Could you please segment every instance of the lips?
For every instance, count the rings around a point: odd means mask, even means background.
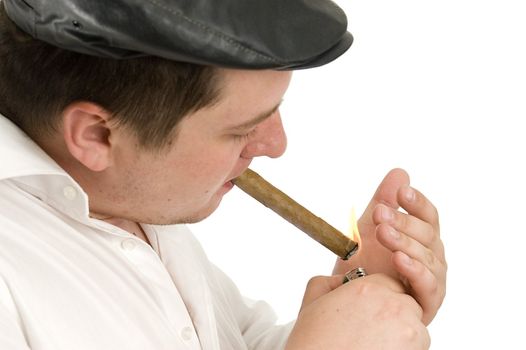
[[[234,179],[238,177],[243,173],[247,170],[252,161],[252,159],[245,158],[241,158],[241,165],[242,163],[241,170],[234,173],[237,174],[233,176],[222,186],[230,189],[234,186],[233,181]]]
[[[226,190],[227,192],[234,187],[234,185],[233,180],[239,176],[240,174],[233,177],[229,180],[223,184],[222,188]]]
[[[246,168],[247,170],[251,162],[251,160],[249,161],[243,166],[241,171],[236,173],[236,175],[232,177],[227,181],[229,182],[233,182],[231,181],[238,177],[245,172]]]
[[[233,180],[241,175],[241,173],[231,178],[226,182],[230,183],[233,183]]]

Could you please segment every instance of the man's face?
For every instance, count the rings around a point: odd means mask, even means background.
[[[116,150],[111,193],[98,204],[94,211],[144,223],[167,224],[199,221],[212,213],[218,206],[222,198],[232,187],[231,180],[239,175],[247,168],[254,157],[262,156],[279,157],[286,149],[286,139],[278,108],[290,81],[291,72],[262,71],[220,70],[221,95],[218,103],[187,116],[180,122],[177,135],[167,151],[157,154],[146,151],[138,151],[134,145],[135,141],[130,135]]]

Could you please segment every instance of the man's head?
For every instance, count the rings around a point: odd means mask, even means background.
[[[285,151],[286,139],[279,112],[279,107],[291,77],[290,72],[231,70],[219,70],[217,74],[221,91],[216,103],[192,113],[181,120],[172,143],[161,153],[141,150],[136,148],[136,139],[123,129],[115,128],[105,121],[105,112],[81,103],[71,105],[64,113],[63,131],[65,147],[69,150],[61,163],[79,182],[90,196],[91,211],[102,216],[122,217],[139,222],[162,224],[199,221],[213,212],[219,204],[224,194],[232,188],[231,180],[241,174],[249,165],[253,158],[261,156],[278,157]]]
[[[43,144],[43,148],[56,159],[63,168],[74,177],[89,195],[91,212],[101,217],[118,217],[141,222],[163,224],[199,221],[213,212],[226,192],[232,188],[231,180],[241,174],[249,165],[253,158],[261,156],[278,157],[285,151],[286,139],[279,112],[279,105],[287,88],[291,76],[290,72],[218,69],[217,76],[220,92],[215,103],[200,109],[184,117],[178,124],[176,134],[161,152],[142,149],[136,137],[125,128],[120,127],[111,121],[111,115],[105,110],[90,102],[74,102],[64,110],[58,138]]]
[[[279,113],[279,106],[291,77],[290,72],[277,70],[242,70],[194,64],[215,58],[205,49],[204,56],[194,57],[185,63],[144,54],[132,59],[118,59],[82,54],[83,50],[61,48],[24,34],[2,13],[0,20],[0,112],[15,122],[66,170],[89,194],[91,212],[99,217],[117,217],[135,221],[162,224],[197,221],[209,215],[218,205],[222,197],[232,186],[231,180],[246,169],[255,156],[278,157],[285,151],[286,140]],[[322,52],[281,67],[319,65],[333,59],[349,46],[353,38],[346,34],[335,46],[317,46]],[[13,0],[7,0],[12,13],[24,29],[43,24],[25,22],[25,11],[36,11],[27,18],[37,18],[54,6],[22,3]],[[251,65],[244,55],[237,64],[230,63],[226,66]],[[288,39],[274,28],[273,40]],[[322,7],[323,17],[335,9]],[[71,35],[68,28],[56,35]],[[234,22],[250,20],[235,17]],[[82,32],[75,40],[84,38]],[[178,6],[178,1],[169,2]]]
[[[96,215],[127,218],[131,220],[161,224],[198,221],[211,213],[231,186],[230,180],[246,169],[253,158],[262,155],[277,157],[284,152],[286,141],[278,109],[290,79],[290,72],[263,70],[248,71],[207,67],[150,57],[127,60],[116,60],[87,56],[63,50],[33,39],[18,31],[6,18],[1,17],[1,65],[0,112],[14,121],[47,151],[84,189],[90,197],[90,210]]]

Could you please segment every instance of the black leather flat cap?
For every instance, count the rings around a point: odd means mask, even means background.
[[[347,28],[347,20],[343,11],[330,0],[3,0],[7,15],[24,31],[35,38],[65,49],[96,56],[120,59],[148,56],[157,56],[173,60],[224,67],[254,69],[295,69],[319,66],[334,60],[349,48],[353,39]]]

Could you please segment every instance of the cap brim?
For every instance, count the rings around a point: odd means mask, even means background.
[[[343,54],[349,49],[353,42],[353,37],[350,32],[346,32],[338,42],[328,50],[321,54],[307,61],[296,64],[291,65],[287,67],[279,68],[279,70],[287,70],[304,69],[318,67],[324,65],[333,61]]]

